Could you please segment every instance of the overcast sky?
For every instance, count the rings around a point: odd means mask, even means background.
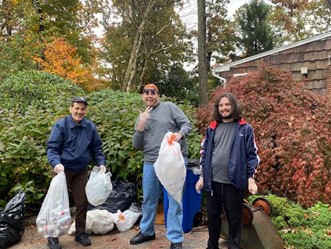
[[[228,11],[230,16],[234,14],[234,13],[238,8],[246,3],[248,3],[251,1],[249,0],[230,0],[230,3],[228,7]]]
[[[183,10],[180,11],[180,14],[188,29],[188,30],[197,29],[197,0],[185,0],[184,2],[184,6]],[[230,0],[230,4],[228,6],[228,16],[232,16],[238,8],[244,4],[249,2],[251,0]]]
[[[189,31],[193,30],[197,30],[197,1],[199,0],[185,0],[184,3],[184,8],[179,13],[182,19],[186,25]],[[245,4],[250,2],[250,0],[230,0],[230,2],[228,6],[227,5],[228,12],[228,16],[231,17],[239,7]],[[194,64],[187,62],[188,63],[184,63],[184,67],[187,71],[191,71],[194,68],[196,63]]]

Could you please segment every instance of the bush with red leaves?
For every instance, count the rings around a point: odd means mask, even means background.
[[[265,66],[258,72],[250,73],[247,77],[233,80],[225,87],[216,88],[208,105],[198,109],[198,119],[199,131],[203,132],[209,123],[214,102],[214,97],[224,92],[230,92],[236,95],[241,104],[245,119],[253,126],[261,160],[256,176],[260,192],[271,193],[286,197],[306,207],[310,207],[318,201],[331,204],[331,109],[325,97],[319,96],[303,88],[303,84],[293,81],[289,73],[284,73],[272,68]]]

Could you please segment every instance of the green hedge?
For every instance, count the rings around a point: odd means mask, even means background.
[[[58,76],[39,71],[30,70],[28,71],[22,71],[14,74],[6,78],[0,85],[0,97],[2,100],[0,103],[0,109],[6,108],[10,109],[15,108],[23,112],[27,111],[31,106],[52,112],[58,112],[58,109],[63,110],[64,106],[66,108],[68,101],[74,95],[80,95],[84,93],[82,89],[75,85],[69,80],[64,79]]]
[[[27,203],[33,203],[41,199],[47,190],[51,175],[45,154],[45,143],[53,123],[62,116],[68,110],[68,106],[73,95],[79,95],[84,94],[83,90],[73,84],[69,81],[57,76],[42,72],[41,71],[23,71],[8,77],[5,81],[0,84],[0,120],[0,206],[4,205],[17,189],[23,188],[27,193]]]
[[[107,165],[111,170],[114,177],[136,182],[139,193],[141,189],[142,159],[142,153],[134,149],[132,145],[132,138],[135,122],[140,110],[144,110],[140,94],[119,92],[119,91],[106,90],[85,94],[82,90],[59,77],[39,72],[30,71],[8,78],[5,83],[0,85],[1,94],[5,104],[2,105],[0,113],[1,122],[0,129],[0,206],[4,206],[7,201],[13,196],[15,191],[23,188],[27,194],[27,203],[31,205],[40,202],[47,191],[51,177],[51,169],[47,161],[45,149],[47,140],[52,126],[57,120],[68,114],[69,101],[73,96],[82,95],[89,100],[89,112],[86,116],[96,123],[103,142],[104,151],[107,159]],[[199,145],[201,138],[194,129],[189,138],[189,149],[191,158],[198,158],[199,152]],[[195,109],[188,103],[178,103],[191,121],[195,124]],[[4,94],[4,89],[8,90],[10,83],[13,87],[9,93]]]
[[[255,198],[260,197],[266,198],[271,204],[271,213],[270,217],[277,229],[280,235],[286,244],[286,248],[291,248],[310,249],[314,248],[318,249],[331,248],[331,206],[328,204],[323,204],[319,202],[307,209],[305,209],[301,206],[291,201],[284,197],[280,197],[270,194],[265,196],[250,196],[248,201],[253,202]]]

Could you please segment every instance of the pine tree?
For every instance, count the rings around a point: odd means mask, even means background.
[[[268,15],[270,10],[270,6],[261,0],[253,0],[248,4],[243,5],[238,11],[236,15],[236,21],[238,22],[240,30],[239,44],[241,48],[243,48],[245,52],[245,57],[247,57],[267,51],[273,49],[273,34],[269,23],[268,22]]]

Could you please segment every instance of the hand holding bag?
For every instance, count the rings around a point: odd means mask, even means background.
[[[69,206],[69,199],[67,187],[66,179],[64,171],[62,171],[53,178],[50,184],[48,191],[38,215],[36,221],[38,232],[42,234],[45,238],[52,237],[58,237],[64,234],[69,227],[70,226],[71,218]]]
[[[92,171],[88,181],[85,189],[87,197],[89,203],[95,206],[101,205],[102,204],[106,201],[110,194],[113,188],[110,177],[111,177],[111,172],[105,173],[99,171],[99,167],[95,166]]]

